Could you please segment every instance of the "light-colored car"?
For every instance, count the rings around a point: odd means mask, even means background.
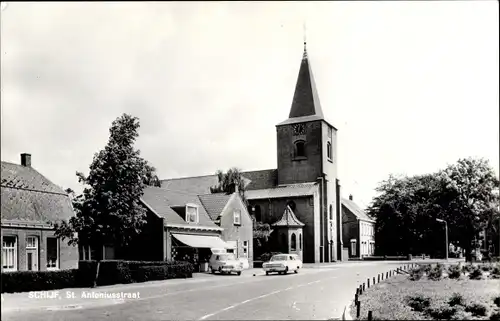
[[[297,254],[278,254],[271,257],[270,261],[264,263],[263,268],[267,276],[272,272],[277,272],[280,274],[286,274],[290,271],[295,271],[293,272],[298,273],[299,269],[302,268],[302,262]]]
[[[222,274],[227,273],[229,274],[234,272],[240,275],[243,269],[243,264],[236,258],[234,254],[230,253],[222,253],[218,254],[212,254],[212,255],[209,261],[209,268],[212,274],[217,271]]]

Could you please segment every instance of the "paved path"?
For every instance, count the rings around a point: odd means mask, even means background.
[[[261,269],[246,270],[241,276],[198,274],[192,279],[171,280],[125,285],[119,285],[89,289],[66,289],[50,293],[58,293],[58,297],[48,298],[30,298],[28,293],[4,294],[2,305],[2,320],[69,320],[73,321],[86,320],[220,320],[257,320],[312,319],[323,320],[340,317],[344,308],[354,296],[355,288],[367,279],[410,262],[358,262],[333,265],[321,265],[317,268],[304,268],[297,274],[266,276]],[[81,294],[88,292],[114,293],[121,292],[132,294],[136,292],[136,298],[114,299],[81,298]]]

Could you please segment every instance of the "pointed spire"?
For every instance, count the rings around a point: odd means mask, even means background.
[[[307,45],[306,36],[306,26],[305,21],[303,26],[304,32],[303,30],[304,34],[304,47],[303,58],[301,59],[307,59],[307,50],[306,43]]]
[[[318,95],[307,52],[305,33],[304,30],[304,51],[298,76],[295,91],[289,116],[289,118],[293,118],[305,116],[316,116],[323,119],[323,114]],[[304,29],[305,31],[305,24]]]

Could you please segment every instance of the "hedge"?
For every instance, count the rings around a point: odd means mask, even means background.
[[[3,272],[2,277],[1,292],[13,293],[18,292],[51,290],[80,287],[92,287],[96,271],[97,265],[97,261],[80,261],[78,269],[55,271],[29,271]],[[194,268],[192,264],[188,262],[164,261],[131,261],[107,260],[101,262],[97,284],[98,286],[139,282],[177,278],[191,278]]]
[[[73,288],[78,286],[77,280],[77,276],[79,272],[77,269],[69,269],[71,270],[53,271],[29,271],[7,272],[2,272],[1,293],[6,292],[8,293],[34,291],[51,290],[66,288]]]

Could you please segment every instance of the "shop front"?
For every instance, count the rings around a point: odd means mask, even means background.
[[[227,243],[222,240],[219,236],[198,235],[192,234],[172,233],[172,260],[185,261],[192,263],[195,269],[195,272],[204,272],[208,271],[208,263],[212,253],[223,251],[230,247]]]

